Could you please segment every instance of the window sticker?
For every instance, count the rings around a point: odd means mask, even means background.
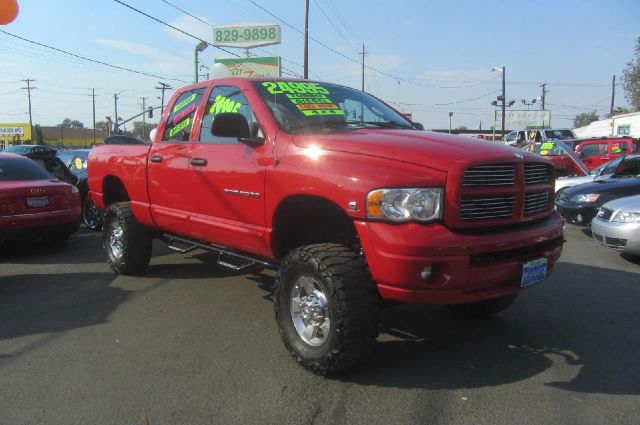
[[[264,82],[263,85],[271,94],[285,94],[291,103],[305,116],[340,115],[346,115],[328,96],[330,92],[318,83],[290,82]]]
[[[242,105],[242,103],[234,101],[222,95],[217,95],[214,102],[209,111],[210,115],[215,115],[221,113],[227,113],[231,112],[236,114]]]
[[[555,147],[555,143],[553,142],[546,142],[541,145],[541,150],[550,150],[554,148]]]
[[[190,117],[187,117],[186,119],[177,125],[172,129],[170,130],[169,135],[171,137],[178,133],[182,130],[190,125]]]
[[[196,100],[196,93],[193,93],[192,95],[175,105],[172,111],[174,113],[178,111]]]
[[[176,115],[174,116],[172,122],[174,126],[188,115],[195,111],[196,107],[196,106],[195,102],[185,109],[181,111]]]
[[[83,162],[81,158],[77,157],[76,156],[75,163],[75,167],[80,170],[83,169]]]

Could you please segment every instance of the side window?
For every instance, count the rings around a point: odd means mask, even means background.
[[[262,136],[262,132],[259,124],[245,96],[239,88],[232,86],[219,86],[214,88],[207,102],[202,122],[202,128],[200,134],[200,142],[206,143],[225,144],[229,144],[238,143],[236,138],[230,137],[220,137],[212,135],[211,130],[212,124],[214,119],[217,114],[222,113],[233,112],[242,114],[248,121],[251,137]]]
[[[606,143],[602,144],[588,144],[582,147],[581,151],[580,152],[585,155],[589,155],[589,156],[605,154],[606,153],[607,145]]]
[[[630,153],[637,153],[638,151],[638,146],[637,142],[631,142],[631,149]]]
[[[188,141],[190,136],[196,110],[203,96],[205,88],[199,88],[199,89],[188,91],[181,94],[177,99],[175,103],[172,107],[170,115],[169,115],[162,139],[164,141]]]

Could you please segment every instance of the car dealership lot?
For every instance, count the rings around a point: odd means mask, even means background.
[[[639,328],[640,261],[601,247],[578,227],[568,225],[564,253],[553,275],[545,282],[523,293],[513,306],[493,320],[471,321],[455,317],[441,307],[412,305],[389,308],[382,312],[381,333],[374,358],[353,372],[331,379],[314,376],[289,359],[274,324],[270,290],[273,272],[256,270],[243,274],[217,268],[213,256],[200,250],[181,256],[156,243],[150,268],[142,277],[115,276],[105,263],[98,234],[82,229],[61,247],[0,247],[0,424],[139,424],[145,415],[150,424],[274,423],[532,423],[637,423],[640,410]]]

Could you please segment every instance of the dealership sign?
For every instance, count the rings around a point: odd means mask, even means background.
[[[541,126],[550,125],[551,115],[551,111],[545,110],[544,111],[538,110],[534,111],[516,110],[505,111],[505,124],[511,128],[525,128],[531,126]],[[495,120],[498,122],[502,120],[502,110],[495,110]]]
[[[281,29],[279,25],[261,24],[237,24],[228,26],[216,27],[213,31],[213,46],[227,47],[248,48],[278,44],[281,42]]]
[[[241,77],[265,77],[269,78],[276,77],[280,77],[280,57],[265,57],[259,58],[251,57],[253,58],[229,59],[215,59],[215,63],[220,63],[226,66],[232,76]]]
[[[20,126],[0,126],[0,137],[5,137],[24,136],[24,127]]]

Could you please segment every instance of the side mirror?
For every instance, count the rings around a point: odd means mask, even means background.
[[[422,130],[426,129],[424,127],[421,123],[417,122],[413,122],[413,124],[418,130]]]
[[[212,135],[219,137],[234,137],[238,139],[238,141],[257,146],[264,144],[264,139],[260,137],[251,137],[248,121],[241,113],[221,113],[214,116],[211,131]]]

